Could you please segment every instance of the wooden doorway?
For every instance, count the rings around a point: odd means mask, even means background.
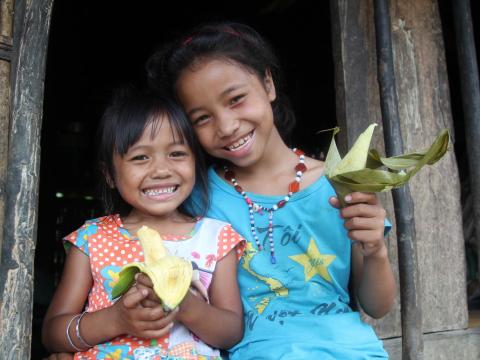
[[[95,194],[96,177],[93,166],[94,158],[93,136],[104,106],[113,88],[122,83],[142,84],[144,80],[144,62],[155,47],[173,35],[203,21],[226,19],[249,23],[269,39],[277,50],[287,78],[288,91],[297,115],[298,124],[293,137],[293,143],[318,157],[329,142],[329,135],[315,135],[316,131],[336,125],[333,58],[332,60],[329,2],[297,1],[251,1],[241,2],[240,7],[220,1],[162,3],[134,6],[128,3],[88,1],[78,4],[56,1],[53,10],[47,66],[42,141],[38,237],[35,264],[35,280],[32,359],[40,358],[46,354],[40,342],[41,322],[62,270],[64,253],[60,239],[79,226],[87,219],[101,214],[100,205]]]

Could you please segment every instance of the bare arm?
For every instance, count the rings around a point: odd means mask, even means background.
[[[350,194],[351,199],[346,207],[341,210],[341,215],[345,220],[344,226],[348,231],[349,237],[356,242],[352,246],[352,270],[354,290],[361,306],[368,315],[374,318],[381,318],[391,310],[396,294],[396,287],[384,240],[384,229],[385,211],[378,202],[376,195],[372,193],[361,193],[357,192]],[[332,205],[338,208],[338,199],[331,201]]]
[[[165,317],[161,306],[145,309],[138,305],[149,293],[133,289],[112,306],[95,312],[86,314],[80,324],[80,332],[83,338],[91,345],[102,343],[122,334],[130,334],[147,338],[152,337],[160,337],[168,331],[167,324],[171,324],[175,314]],[[76,351],[67,340],[66,331],[68,325],[74,316],[79,314],[82,310],[92,285],[92,279],[88,257],[75,247],[72,247],[68,254],[61,279],[45,317],[42,330],[42,341],[46,348],[53,352],[71,352]],[[76,323],[74,319],[69,328],[69,333],[74,345],[81,349],[86,350],[85,346],[79,341],[76,335]]]
[[[209,290],[210,304],[208,304],[199,297],[189,293],[180,306],[180,311],[177,319],[205,342],[217,348],[226,349],[236,344],[243,337],[243,317],[242,306],[237,282],[236,271],[237,262],[235,250],[232,250],[221,260],[217,264],[213,278]]]

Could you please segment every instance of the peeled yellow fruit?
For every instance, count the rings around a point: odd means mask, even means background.
[[[145,260],[143,263],[137,262],[129,264],[123,267],[119,275],[119,279],[112,290],[112,298],[116,298],[126,292],[134,284],[134,277],[136,273],[141,272],[149,276],[153,284],[153,289],[162,302],[163,307],[168,311],[173,309],[178,306],[185,296],[191,284],[193,270],[190,262],[177,256],[173,256],[169,255],[158,232],[143,225],[137,232],[143,251]]]

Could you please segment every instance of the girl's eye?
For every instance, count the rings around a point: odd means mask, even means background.
[[[241,94],[243,95],[239,95],[232,98],[229,102],[231,106],[235,105],[240,102],[242,101],[245,96],[245,95]]]
[[[203,115],[193,120],[193,125],[200,125],[206,122],[210,119],[210,116],[208,115]]]
[[[137,155],[133,157],[132,156],[131,161],[141,161],[146,160],[149,158],[145,155]]]
[[[186,151],[182,151],[179,150],[175,151],[174,151],[170,153],[170,156],[175,158],[179,158],[188,156],[188,153]]]

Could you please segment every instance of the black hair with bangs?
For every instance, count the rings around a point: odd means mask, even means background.
[[[184,35],[163,46],[151,55],[146,64],[148,84],[154,89],[162,89],[168,86],[168,90],[174,93],[177,81],[183,71],[205,61],[209,61],[213,59],[228,61],[243,67],[256,75],[262,83],[268,71],[272,77],[276,92],[276,98],[272,103],[275,124],[284,141],[289,145],[291,132],[296,122],[295,116],[285,90],[285,83],[280,62],[269,42],[251,27],[245,24],[230,22],[222,22],[201,24],[196,28]]]
[[[171,127],[173,136],[177,135],[180,138],[175,140],[187,145],[192,152],[195,161],[196,187],[201,192],[201,199],[200,214],[193,214],[182,204],[178,211],[190,216],[204,216],[208,206],[208,193],[206,167],[201,149],[193,131],[192,125],[180,106],[172,99],[164,95],[136,90],[131,87],[123,87],[115,91],[111,101],[104,112],[97,134],[98,163],[101,180],[99,189],[105,211],[109,214],[118,213],[122,216],[128,215],[132,208],[120,195],[114,186],[115,172],[113,161],[115,153],[123,157],[128,151],[140,138],[148,126],[152,125],[152,136],[154,136],[162,124],[162,119],[167,119]]]

